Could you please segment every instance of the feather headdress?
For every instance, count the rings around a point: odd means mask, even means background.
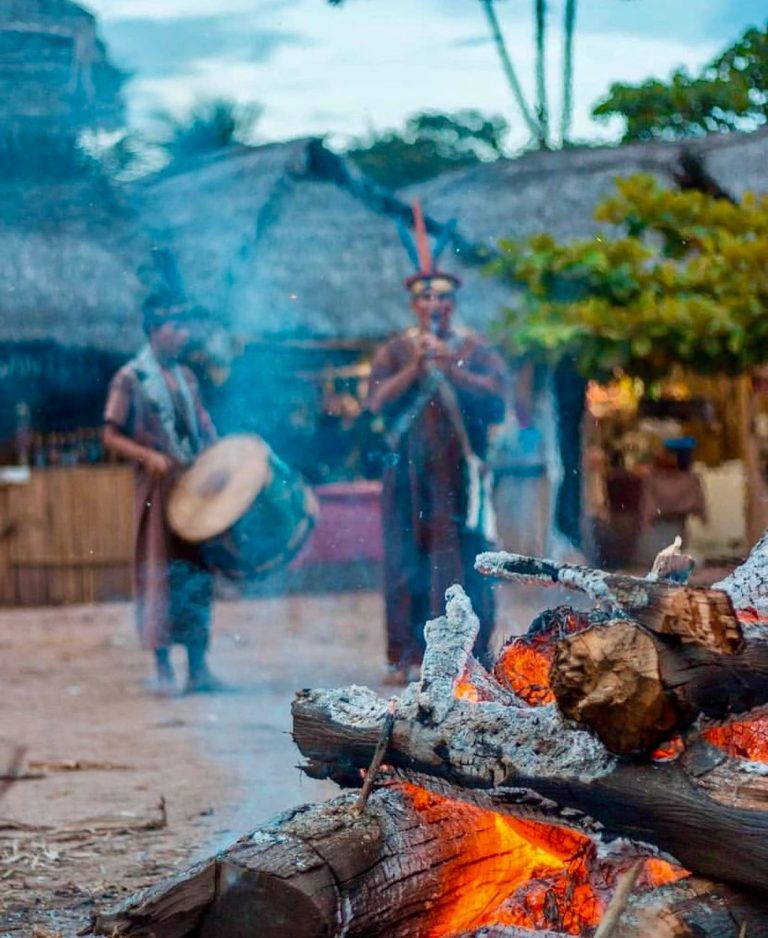
[[[429,237],[420,200],[414,200],[412,204],[413,226],[413,236],[402,221],[398,219],[398,229],[401,239],[411,261],[416,268],[416,272],[405,280],[406,287],[415,295],[428,291],[443,294],[453,293],[461,284],[460,278],[439,269],[438,262],[441,254],[453,237],[455,229],[455,219],[444,226],[434,245],[430,245]]]

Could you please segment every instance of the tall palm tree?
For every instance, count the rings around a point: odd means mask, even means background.
[[[536,64],[535,70],[536,86],[536,113],[540,131],[538,140],[540,148],[547,148],[549,144],[549,117],[546,81],[546,30],[547,8],[546,0],[534,0]]]
[[[577,0],[566,0],[565,4],[564,19],[563,83],[563,95],[561,119],[561,142],[563,146],[568,145],[573,108],[573,46],[576,18]]]
[[[479,0],[485,13],[494,42],[506,77],[516,102],[525,122],[535,139],[542,145],[541,135],[542,131],[541,124],[534,116],[529,107],[524,95],[507,47],[497,16],[493,0]]]
[[[546,50],[547,0],[534,0],[536,61],[535,72],[536,96],[535,110],[530,107],[523,92],[496,13],[495,0],[479,0],[485,14],[504,73],[522,117],[538,146],[543,149],[549,148],[549,111],[547,95],[546,66]],[[561,119],[561,137],[563,144],[567,142],[573,110],[573,44],[575,28],[577,0],[565,0],[564,17],[563,90],[563,107]],[[345,0],[327,0],[332,5],[342,5]]]

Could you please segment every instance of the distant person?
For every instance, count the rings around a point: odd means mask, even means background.
[[[385,418],[390,451],[383,479],[384,578],[389,672],[385,682],[396,684],[416,679],[425,648],[423,629],[425,622],[444,613],[446,588],[455,583],[463,584],[481,622],[474,654],[487,665],[494,622],[494,605],[491,583],[474,570],[475,555],[491,546],[495,538],[490,478],[485,465],[490,425],[503,421],[506,371],[503,361],[479,336],[453,323],[457,277],[437,270],[429,249],[419,206],[413,208],[417,235],[419,272],[406,280],[417,325],[387,342],[373,359],[368,407]]]
[[[188,663],[187,692],[217,692],[226,687],[210,673],[207,662],[214,577],[201,560],[197,548],[178,539],[166,524],[164,505],[176,474],[217,438],[214,427],[200,399],[197,383],[191,371],[179,363],[179,357],[188,341],[191,312],[187,304],[174,304],[166,297],[154,296],[145,304],[143,325],[148,341],[136,357],[123,366],[112,379],[104,414],[104,447],[136,463],[136,532],[134,578],[137,621],[142,646],[154,653],[158,692],[171,695],[176,689],[170,654],[172,644],[185,645]]]

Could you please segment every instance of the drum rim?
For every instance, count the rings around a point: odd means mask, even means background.
[[[167,502],[166,515],[170,528],[187,543],[201,543],[216,537],[228,530],[250,507],[256,498],[271,482],[272,472],[269,464],[272,451],[268,444],[256,434],[232,434],[221,439],[202,452],[197,459],[179,478],[174,485]],[[232,450],[235,444],[248,444],[255,459],[257,452],[262,456],[268,469],[260,478],[254,473],[251,484],[243,486],[239,497],[226,504],[227,511],[222,512],[220,506],[215,518],[206,519],[206,515],[211,513],[214,502],[211,498],[207,503],[191,487],[196,477],[207,469],[213,453],[222,451],[224,447]],[[239,481],[248,481],[246,476]],[[241,458],[247,458],[245,451]]]

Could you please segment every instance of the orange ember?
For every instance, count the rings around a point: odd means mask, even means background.
[[[652,752],[650,756],[651,760],[655,762],[664,762],[673,761],[679,757],[685,750],[685,744],[681,736],[677,735],[666,741]]]
[[[736,615],[740,622],[747,625],[768,625],[768,618],[759,614],[753,607],[748,607],[736,611]]]
[[[519,638],[503,648],[493,671],[500,683],[508,688],[530,705],[536,706],[552,703],[555,699],[549,684],[549,674],[554,653],[552,647],[540,647]]]
[[[689,871],[680,866],[658,858],[648,858],[645,862],[640,878],[640,884],[650,887],[657,887],[677,881],[690,875]]]
[[[438,893],[432,898],[426,935],[435,938],[495,924],[513,924],[545,928],[555,926],[569,934],[578,935],[599,921],[603,904],[589,882],[590,862],[594,856],[594,847],[589,838],[579,832],[558,826],[504,815],[440,796],[410,784],[402,784],[402,791],[426,822],[437,824],[444,831],[456,830],[456,835],[440,836],[443,850],[456,850],[454,857],[444,857]]]
[[[759,762],[768,762],[768,713],[764,712],[726,725],[709,728],[702,733],[702,738],[711,744],[723,749],[732,757],[746,759]]]
[[[457,682],[455,689],[455,697],[459,699],[464,699],[470,702],[477,703],[480,698],[479,692],[477,688],[471,681],[466,674]]]

